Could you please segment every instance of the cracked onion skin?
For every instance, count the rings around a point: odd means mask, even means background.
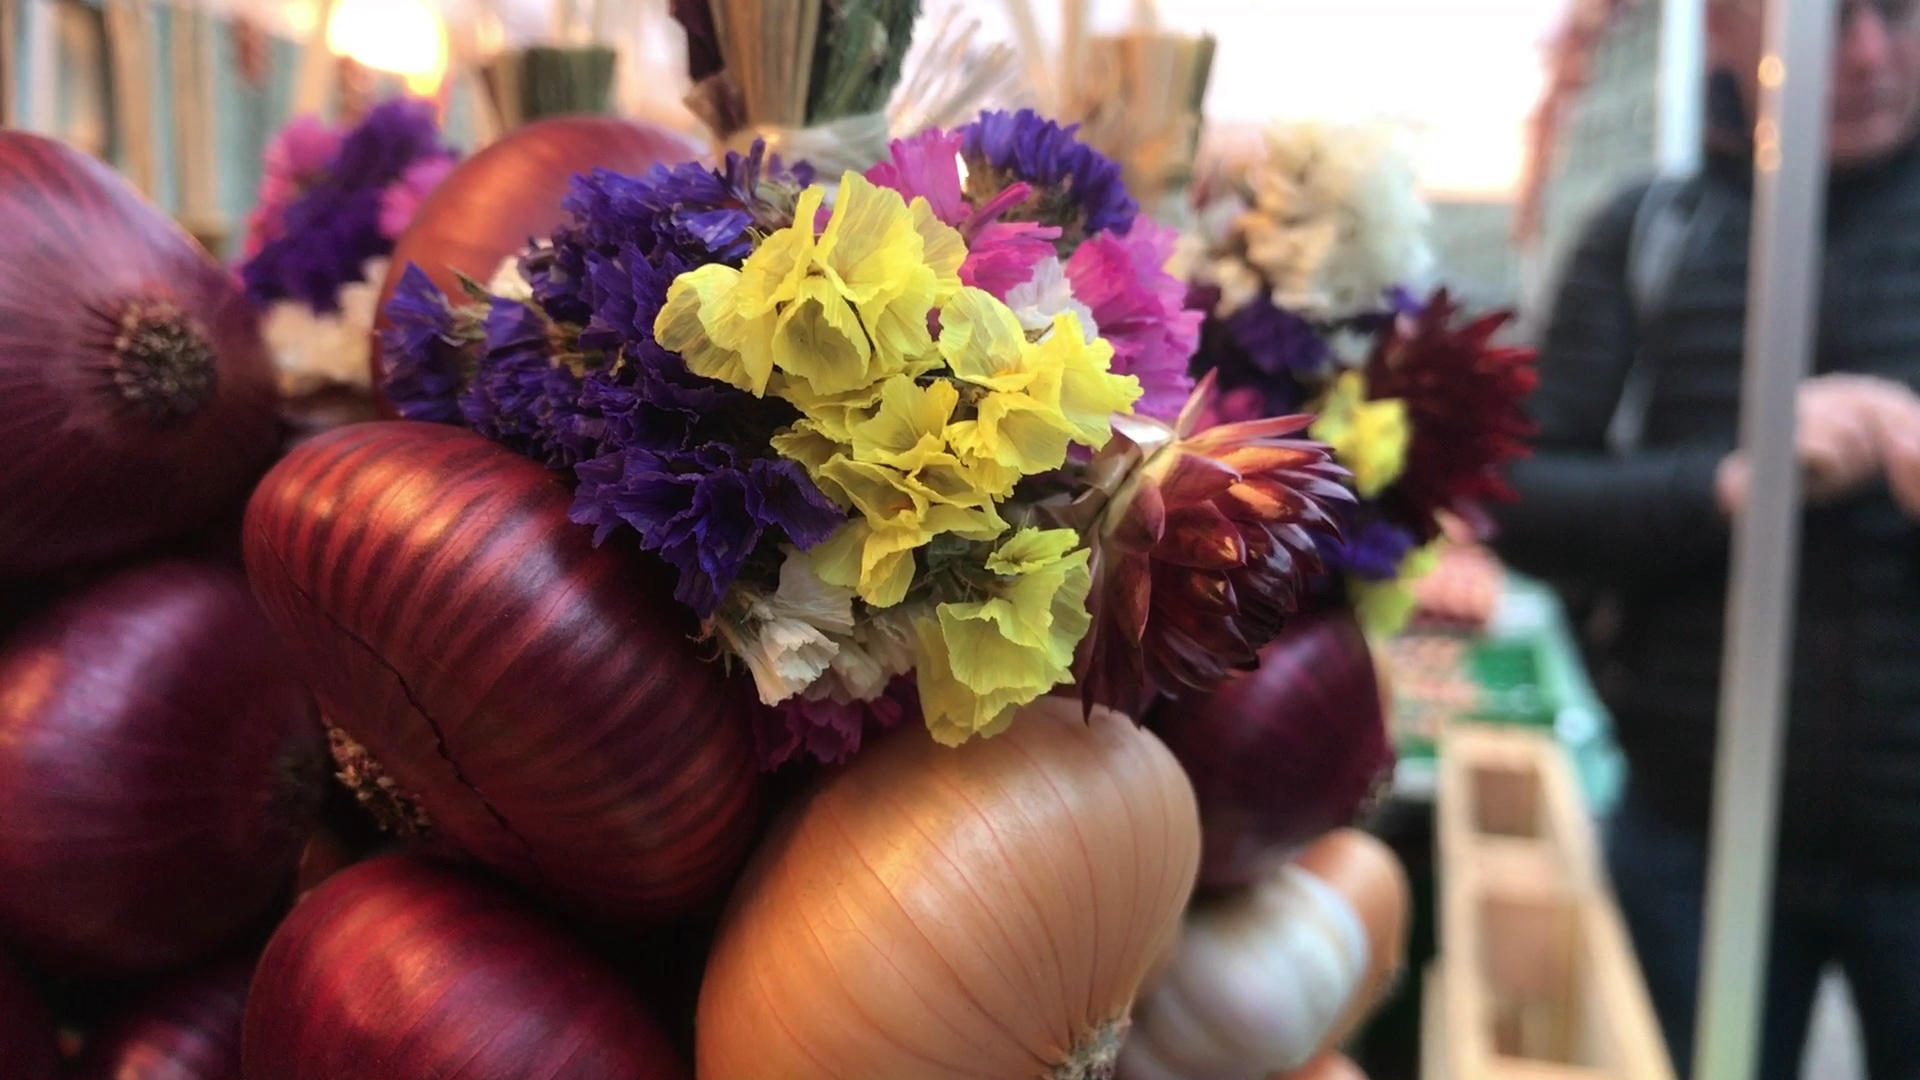
[[[460,428],[412,422],[378,422],[336,429],[298,447],[270,472],[252,498],[244,531],[245,559],[257,598],[293,650],[326,715],[426,817],[431,842],[455,849],[560,904],[610,925],[636,928],[669,920],[717,894],[743,859],[756,821],[757,781],[747,724],[748,698],[697,650],[691,618],[672,599],[662,569],[633,549],[591,546],[589,530],[566,519],[572,495],[562,477]]]
[[[237,508],[276,452],[280,435],[273,377],[253,311],[233,278],[192,239],[104,164],[61,143],[22,132],[0,130],[0,403],[0,580],[111,561],[209,524],[223,511]]]
[[[632,990],[612,970],[497,884],[456,869],[402,856],[386,856],[343,870],[300,902],[272,937],[255,971],[243,1028],[242,1075],[251,1080],[689,1080],[684,1065]]]

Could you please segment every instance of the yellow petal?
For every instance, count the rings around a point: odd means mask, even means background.
[[[1022,360],[1028,342],[1017,317],[1007,306],[983,290],[969,287],[959,289],[941,309],[940,353],[958,378],[976,384],[1009,391],[1022,390],[1030,381]]]
[[[1065,556],[1079,546],[1079,535],[1070,529],[1045,529],[1023,528],[1003,542],[985,561],[985,568],[995,574],[1010,575],[1031,573],[1062,561]]]
[[[861,561],[867,539],[872,530],[864,520],[852,519],[842,526],[831,536],[809,552],[814,572],[826,584],[843,588],[857,588],[861,575]]]
[[[852,505],[873,527],[918,527],[933,500],[930,492],[904,471],[878,462],[863,461],[845,454],[837,454],[820,467],[821,475],[844,491]]]
[[[1334,448],[1336,460],[1354,475],[1356,491],[1364,497],[1373,498],[1402,475],[1411,434],[1404,401],[1397,399],[1368,400],[1365,376],[1359,372],[1343,374],[1313,408],[1319,415],[1310,430],[1310,435]]]
[[[951,534],[967,540],[990,541],[1001,535],[1010,527],[991,504],[971,507],[942,503],[930,506],[924,520],[925,526],[932,535]]]
[[[736,269],[712,263],[680,275],[670,286],[667,299],[655,321],[655,339],[662,347],[680,354],[693,374],[721,381],[759,396],[764,394],[772,368],[772,355],[768,346],[769,320],[747,318],[738,311],[741,277]]]
[[[1038,695],[1028,696],[1025,691],[1004,691],[981,696],[955,678],[947,661],[947,646],[934,619],[922,619],[915,624],[915,675],[924,718],[932,737],[943,745],[958,746],[974,737],[989,737],[1005,730],[1018,707]]]
[[[913,554],[917,547],[913,534],[897,530],[876,530],[864,521],[855,519],[842,526],[833,536],[810,552],[815,573],[827,584],[854,589],[863,600],[874,608],[887,608],[901,603],[912,583],[915,567]]]
[[[880,373],[873,370],[873,350],[856,314],[824,278],[812,277],[804,280],[796,300],[785,308],[778,317],[772,345],[772,363],[783,372],[807,383],[816,394],[830,395],[859,390],[872,384]]]
[[[922,256],[924,246],[903,198],[898,192],[872,184],[859,174],[850,171],[843,174],[831,219],[820,237],[814,257],[817,265],[835,279],[842,294],[857,306],[900,292],[899,272],[905,264],[925,265]]]
[[[1143,392],[1136,377],[1111,375],[1112,345],[1103,339],[1086,340],[1078,319],[1064,314],[1055,318],[1053,332],[1040,342],[1029,347],[1028,366],[1039,371],[1058,371],[1060,380],[1058,405],[1077,442],[1096,449],[1103,447],[1111,435],[1111,417],[1116,413],[1130,413]]]
[[[916,447],[930,436],[938,443],[944,443],[943,434],[958,402],[958,392],[950,382],[941,379],[925,387],[919,386],[910,377],[892,377],[881,384],[879,407],[873,418],[854,429],[851,440],[856,456],[869,460],[882,460],[882,455],[904,453]]]
[[[960,232],[938,220],[925,196],[916,196],[910,206],[913,223],[923,240],[924,260],[936,276],[936,303],[943,303],[962,287],[959,271],[968,254]]]
[[[873,340],[876,352],[885,357],[890,369],[902,369],[934,353],[932,334],[928,326],[928,318],[935,306],[935,279],[932,271],[921,263],[902,261],[886,272],[894,275],[890,282],[898,288],[881,298],[859,305],[860,316]]]
[[[1027,476],[1058,468],[1065,463],[1072,429],[1063,414],[1026,395],[995,392],[985,396],[978,405],[976,426],[971,437],[981,457]]]
[[[810,383],[776,371],[769,383],[769,393],[793,404],[812,424],[817,431],[839,442],[851,442],[853,428],[878,412],[880,384],[872,384],[838,394],[822,394],[815,391]]]
[[[796,206],[795,224],[766,237],[744,263],[741,270],[745,285],[741,311],[753,318],[773,313],[779,304],[790,303],[798,297],[801,285],[810,270],[815,247],[814,220],[825,194],[824,189],[816,185],[803,191]]]
[[[870,534],[862,554],[861,578],[857,590],[862,599],[872,607],[884,609],[897,605],[904,599],[912,583],[916,567],[913,553],[926,542],[924,537],[910,530],[877,529]]]
[[[1036,695],[1052,687],[1056,681],[1042,649],[1035,647],[1044,641],[1046,629],[1041,626],[1031,640],[1021,641],[1023,624],[1007,600],[995,598],[977,602],[940,604],[937,610],[941,633],[947,647],[947,663],[955,678],[979,695],[1010,690],[1026,690]]]
[[[848,446],[824,433],[811,419],[802,419],[787,429],[772,436],[770,442],[775,452],[802,465],[823,493],[844,508],[852,504],[846,493],[837,483],[820,474],[822,466],[836,455],[847,452]]]

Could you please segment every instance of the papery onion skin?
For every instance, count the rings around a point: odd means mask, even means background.
[[[908,728],[867,749],[787,818],[755,857],[734,896],[706,972],[698,1016],[698,1074],[702,1080],[1032,1080],[1109,1075],[1112,1054],[1139,985],[1176,935],[1197,866],[1197,818],[1189,786],[1163,745],[1123,716],[1099,708],[1084,722],[1078,703],[1054,697],[1023,710],[1006,733],[954,749],[939,747],[920,730]],[[1073,1057],[1085,1071],[1062,1068]]]
[[[1157,728],[1193,779],[1200,807],[1204,845],[1200,883],[1209,889],[1247,886],[1331,829],[1350,824],[1390,776],[1395,759],[1368,641],[1351,614],[1342,610],[1298,616],[1262,653],[1259,669],[1232,678],[1209,696],[1166,703]]]
[[[374,387],[381,386],[380,334],[391,326],[384,313],[405,267],[416,263],[446,295],[460,296],[460,274],[486,284],[503,260],[522,251],[532,239],[548,237],[567,217],[561,206],[574,176],[599,168],[639,175],[658,163],[673,164],[702,158],[702,148],[675,132],[631,121],[604,117],[579,116],[544,119],[521,127],[460,163],[422,204],[398,242],[380,298],[371,352]]]
[[[264,479],[250,506],[244,542],[253,589],[298,658],[329,720],[359,745],[398,792],[423,811],[430,835],[547,896],[605,922],[636,928],[681,914],[719,892],[744,857],[755,821],[757,781],[747,723],[748,697],[692,641],[698,629],[671,598],[664,571],[635,550],[591,546],[590,531],[567,520],[571,494],[562,477],[462,429],[422,423],[382,422],[337,429],[297,448]]]
[[[58,1061],[55,1031],[43,1004],[38,998],[23,972],[13,965],[4,954],[0,954],[0,1063],[5,1063],[7,1080],[53,1080],[57,1073]]]
[[[252,960],[234,959],[209,970],[173,980],[147,993],[115,1020],[88,1037],[84,1050],[66,1080],[240,1080],[241,1029],[252,971]]]
[[[687,1080],[687,1074],[658,1027],[620,978],[501,887],[465,872],[401,856],[385,856],[342,871],[301,901],[274,935],[257,967],[244,1027],[244,1076],[249,1080],[635,1080]]]
[[[324,746],[312,702],[236,569],[172,560],[118,572],[42,611],[0,646],[0,935],[56,975],[121,975],[173,969],[202,958],[248,929],[286,885],[320,799]]]
[[[1396,986],[1406,966],[1407,945],[1414,900],[1407,872],[1391,849],[1371,835],[1356,829],[1340,829],[1323,838],[1301,856],[1296,865],[1324,881],[1350,900],[1368,934],[1369,962],[1366,979],[1345,1016],[1328,1039],[1327,1046],[1341,1045]]]
[[[1178,954],[1136,1005],[1134,1032],[1121,1053],[1119,1080],[1188,1080],[1195,1077],[1247,1080],[1301,1068],[1340,1044],[1381,997],[1403,966],[1411,898],[1405,873],[1386,846],[1362,832],[1345,828],[1320,839],[1296,863],[1282,865],[1255,887],[1203,899],[1188,914]]]
[[[252,310],[234,280],[189,237],[102,163],[57,142],[17,131],[0,131],[0,403],[0,580],[104,561],[136,552],[153,541],[189,532],[240,501],[274,455],[279,437],[274,381]]]

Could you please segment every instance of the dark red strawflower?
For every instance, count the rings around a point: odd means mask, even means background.
[[[1443,510],[1473,520],[1482,501],[1510,501],[1516,496],[1502,474],[1503,465],[1528,455],[1535,428],[1523,406],[1537,384],[1534,349],[1495,345],[1493,338],[1511,320],[1510,312],[1494,313],[1455,327],[1459,309],[1443,288],[1419,312],[1402,315],[1381,340],[1367,368],[1368,394],[1373,399],[1398,398],[1404,400],[1412,433],[1404,470],[1387,499],[1424,542],[1439,536],[1438,514]]]
[[[1250,669],[1298,606],[1311,577],[1320,572],[1319,541],[1336,535],[1355,498],[1347,485],[1348,473],[1332,461],[1329,447],[1301,436],[1313,417],[1292,416],[1221,425],[1196,433],[1193,429],[1210,404],[1215,382],[1209,373],[1173,429],[1137,418],[1116,417],[1113,441],[1090,470],[1096,491],[1064,510],[1063,521],[1104,497],[1092,535],[1094,586],[1088,604],[1094,622],[1081,648],[1079,681],[1086,704],[1104,704],[1134,716],[1155,692],[1174,696],[1212,690],[1233,670]]]

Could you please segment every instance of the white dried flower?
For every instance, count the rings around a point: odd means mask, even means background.
[[[388,268],[386,258],[369,259],[362,268],[362,280],[342,286],[336,297],[340,310],[321,315],[301,301],[281,300],[270,305],[261,320],[261,334],[274,364],[281,393],[292,397],[336,385],[365,389],[371,385],[370,345],[379,297]]]
[[[525,303],[533,301],[532,287],[520,270],[520,258],[517,254],[506,257],[498,266],[486,285],[487,290],[494,295],[505,299]]]
[[[1005,300],[1029,335],[1043,335],[1051,333],[1055,316],[1062,313],[1071,313],[1080,320],[1083,336],[1090,341],[1098,336],[1098,328],[1090,309],[1075,298],[1063,264],[1057,257],[1047,256],[1035,264],[1032,277],[1028,281],[1009,290]]]
[[[1434,260],[1425,235],[1431,213],[1419,196],[1414,168],[1385,128],[1300,122],[1276,124],[1265,135],[1265,155],[1238,178],[1239,191],[1202,210],[1202,227],[1220,254],[1206,275],[1224,290],[1219,312],[1226,315],[1249,299],[1247,273],[1258,272],[1275,304],[1312,319],[1335,320],[1378,309],[1393,286],[1420,287]],[[1231,268],[1233,262],[1243,262],[1244,271]]]

